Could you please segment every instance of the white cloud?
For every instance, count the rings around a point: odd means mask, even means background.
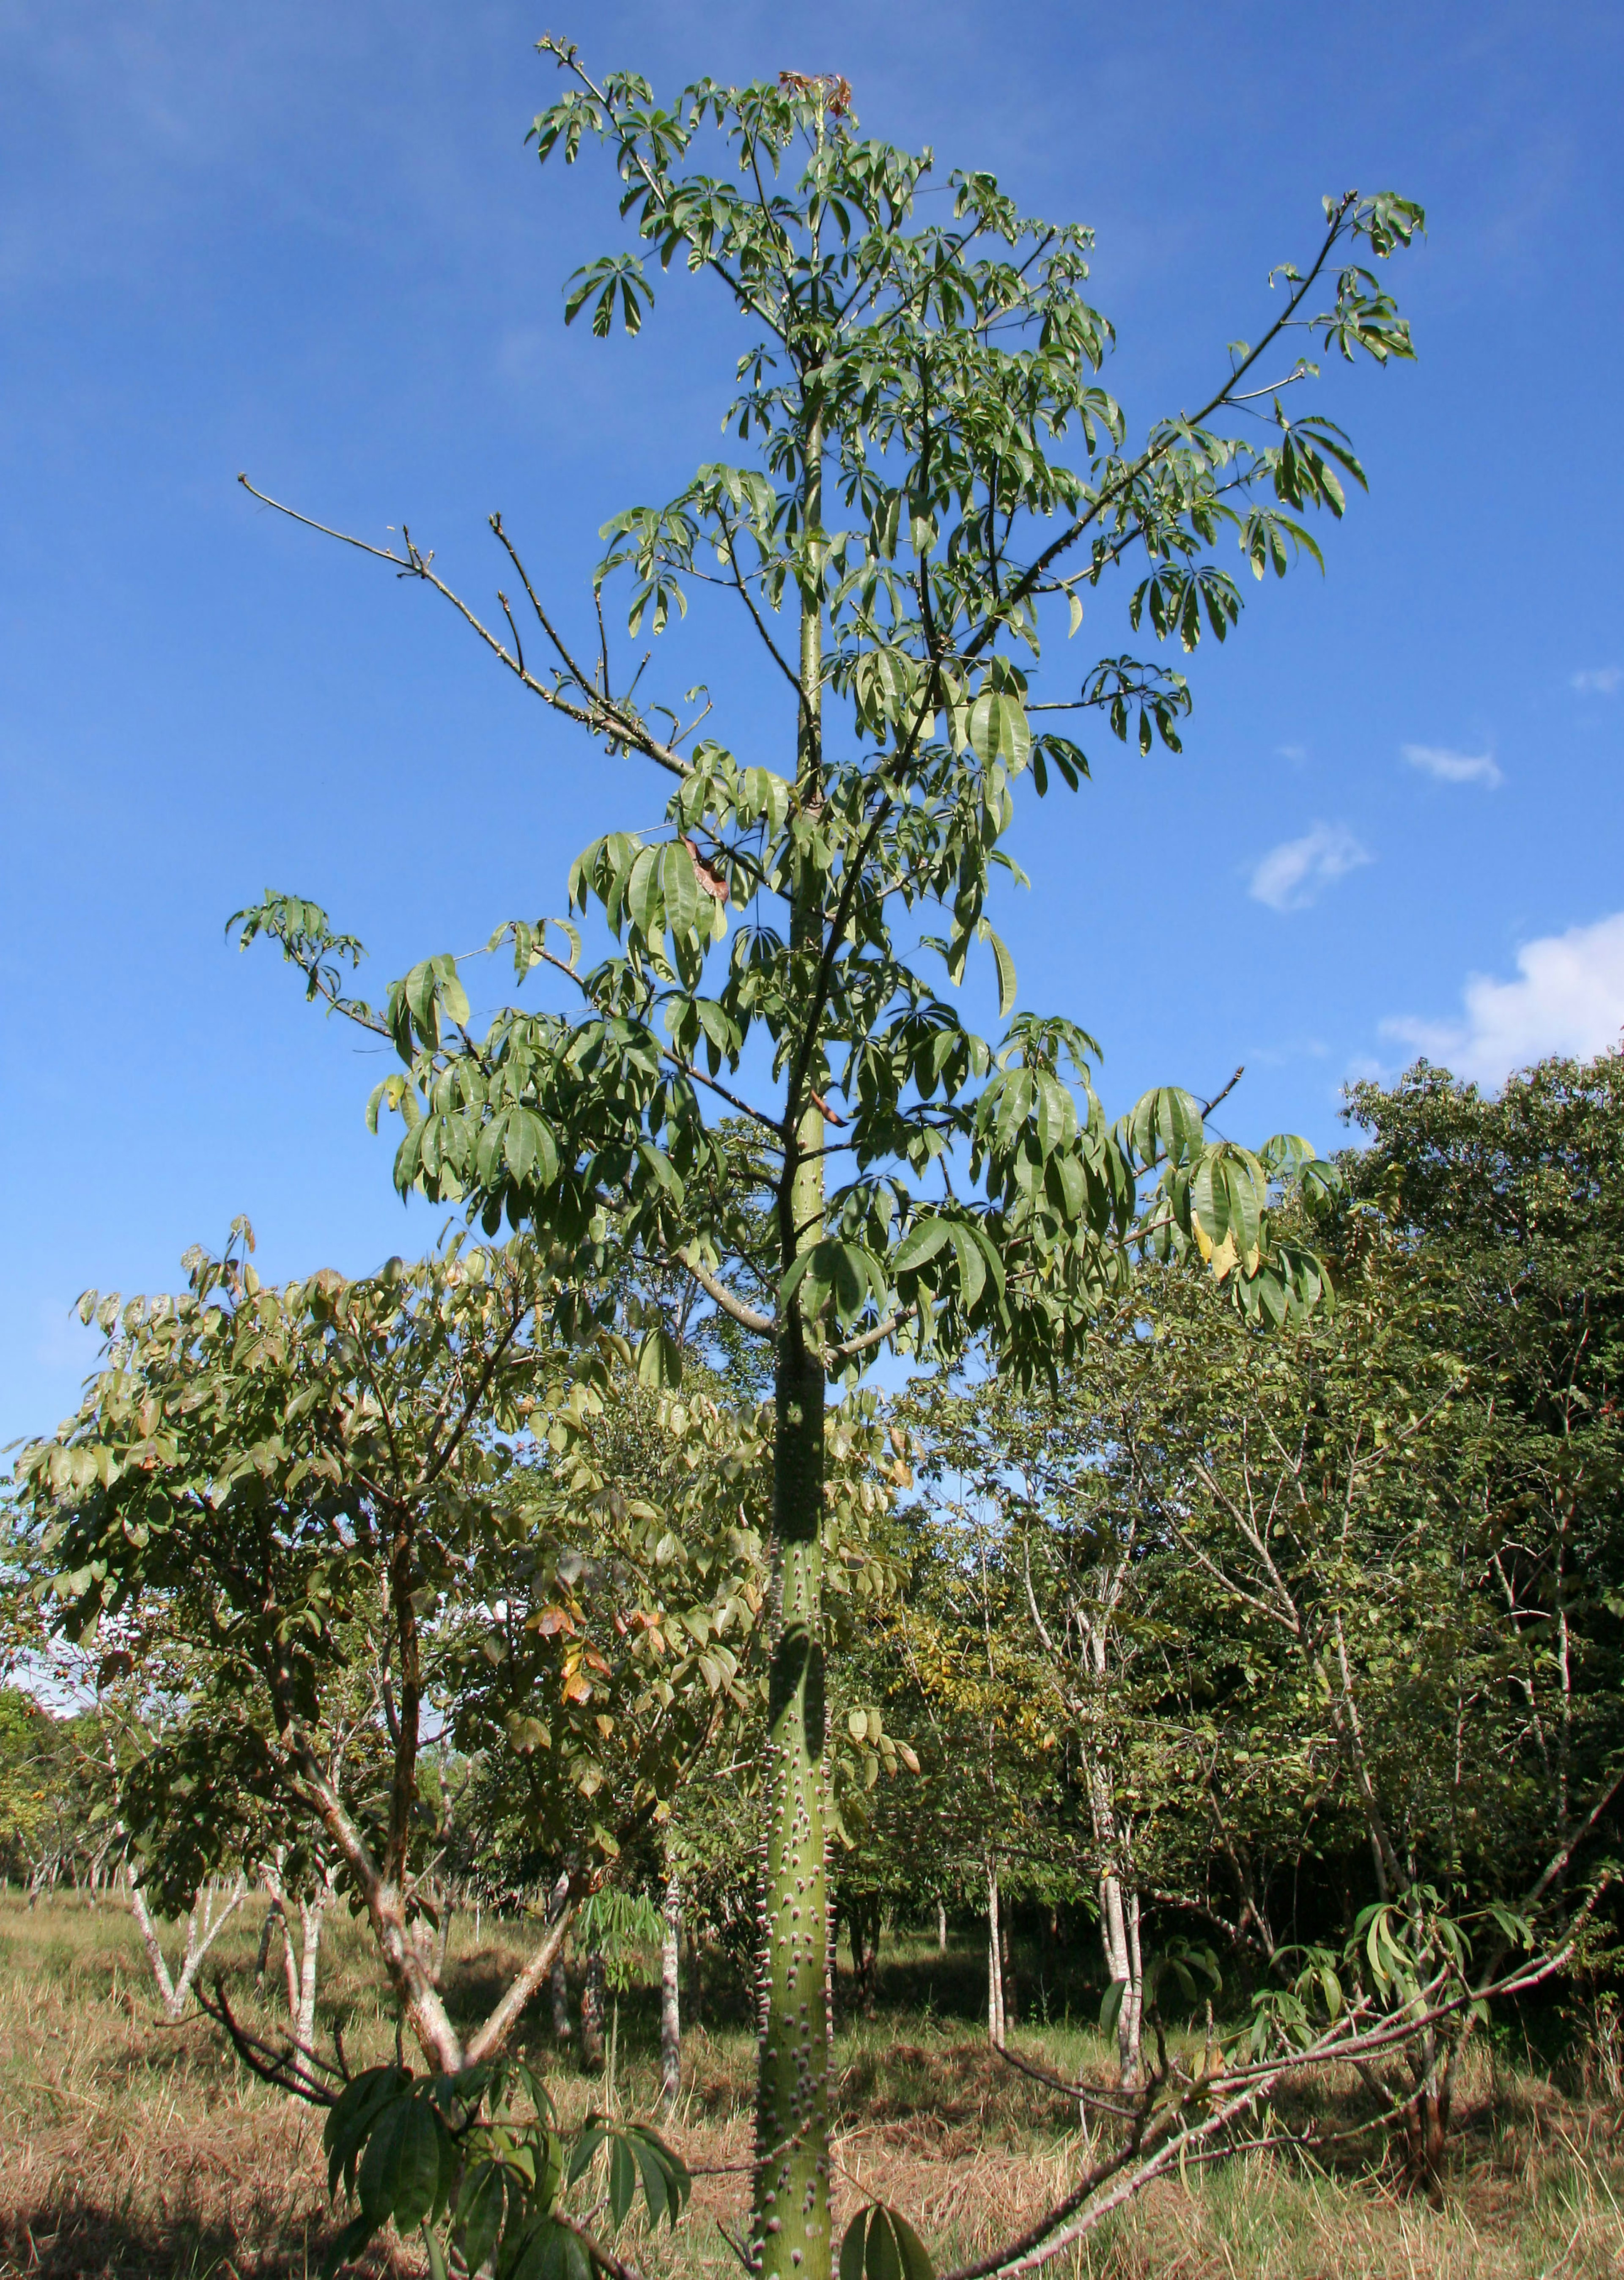
[[[1300,764],[1307,759],[1307,748],[1300,743],[1283,743],[1275,748],[1276,755],[1295,764]]]
[[[1249,890],[1252,897],[1281,913],[1306,907],[1316,899],[1322,887],[1374,859],[1346,826],[1316,822],[1304,836],[1280,844],[1265,854],[1252,870]]]
[[[1611,696],[1616,693],[1624,681],[1624,669],[1615,666],[1580,670],[1572,675],[1570,685],[1577,693]]]
[[[1465,1021],[1435,1024],[1409,1017],[1385,1021],[1381,1030],[1463,1076],[1492,1086],[1513,1071],[1551,1054],[1566,1054],[1584,1060],[1617,1045],[1624,1024],[1624,913],[1528,944],[1516,955],[1520,979],[1506,982],[1474,974],[1464,989]]]
[[[1406,743],[1400,748],[1405,762],[1440,781],[1455,783],[1482,782],[1488,790],[1498,787],[1503,781],[1502,771],[1490,753],[1465,754],[1448,749]]]

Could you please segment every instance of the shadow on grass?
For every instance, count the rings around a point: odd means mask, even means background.
[[[332,2234],[325,2228],[262,2243],[245,2242],[236,2229],[206,2222],[182,2211],[168,2216],[137,2215],[97,2206],[94,2199],[76,2196],[49,2209],[9,2211],[0,2227],[0,2269],[35,2280],[315,2280]]]
[[[205,2219],[184,2209],[158,2217],[110,2209],[89,2197],[77,2196],[48,2210],[9,2212],[0,2222],[0,2271],[24,2280],[316,2280],[338,2226],[321,2221],[268,2222],[247,2238],[241,2228]],[[382,2242],[374,2242],[361,2262],[343,2268],[378,2280],[401,2280],[420,2274],[421,2267]]]

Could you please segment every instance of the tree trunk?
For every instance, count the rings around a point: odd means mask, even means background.
[[[566,1952],[562,1943],[555,1957],[550,1976],[550,1985],[553,2029],[556,2040],[561,2045],[567,2045],[573,2038],[573,2028],[569,2012]]]
[[[267,1883],[268,1902],[258,1947],[254,1976],[256,1994],[263,1997],[272,1942],[279,1926],[282,1930],[285,1951],[287,1943],[285,1918],[280,1891]]]
[[[688,1960],[688,2009],[690,2021],[695,2027],[700,2026],[704,2017],[704,2000],[702,1947],[697,1930],[689,1929],[687,1937]]]
[[[581,2051],[583,2064],[594,2072],[600,2070],[604,2063],[604,1965],[603,1955],[595,1949],[587,1956],[581,2003]]]
[[[681,2020],[680,1962],[681,1921],[681,1877],[673,1868],[668,1876],[664,1898],[664,1935],[662,1954],[660,2051],[661,2099],[667,2107],[674,2106],[681,2086]]]
[[[319,1953],[323,1920],[334,1897],[331,1882],[318,1889],[312,1899],[300,1899],[301,1941],[296,2013],[295,2020],[295,2040],[299,2049],[308,2053],[312,2053]]]
[[[1143,1973],[1140,1938],[1140,1901],[1136,1890],[1125,1893],[1120,1877],[1107,1870],[1100,1877],[1100,1918],[1102,1944],[1108,1978],[1124,1989],[1116,2017],[1120,2084],[1124,2087],[1137,2087],[1140,2071],[1143,2003]]]
[[[1001,2048],[1004,2043],[1006,2024],[1004,1994],[1002,1914],[999,1881],[996,1865],[989,1865],[987,1871],[988,1908],[988,2007],[989,2039],[995,2047]]]
[[[1017,1971],[1012,1945],[1010,1912],[1000,1908],[1000,1983],[1004,2030],[1019,2022],[1019,1992]]]
[[[939,1954],[946,1954],[948,1941],[948,1917],[944,1902],[939,1899],[937,1903],[937,1949]]]
[[[1441,2196],[1455,2076],[1465,2034],[1458,2028],[1446,2053],[1435,2029],[1428,2028],[1421,2038],[1420,2053],[1420,2071],[1417,2088],[1403,2114],[1409,2180],[1435,2199]]]
[[[240,1875],[235,1884],[215,1914],[209,1887],[200,1888],[187,1922],[187,1943],[180,1975],[173,1979],[164,1957],[159,1938],[139,1885],[131,1881],[132,1908],[158,1985],[164,2014],[170,2023],[177,2023],[182,2016],[197,1974],[212,1946],[246,1895],[246,1879]]]
[[[826,1851],[825,1682],[821,1612],[825,1374],[793,1297],[781,1313],[775,1364],[773,1516],[774,1579],[759,1930],[758,2091],[750,2245],[758,2280],[828,2280],[829,1928]],[[794,1125],[776,1198],[777,1248],[781,1275],[822,1233],[824,1121],[817,1092],[827,1078],[813,1037],[801,1039],[792,1070]],[[820,720],[822,636],[820,595],[801,601],[796,794],[802,812],[815,815],[822,805]],[[809,976],[822,959],[824,920],[820,886],[809,871],[792,893],[789,944]],[[802,504],[805,529],[821,528],[822,429],[814,417],[807,428]]]
[[[853,1902],[848,1909],[848,1925],[854,1977],[854,1996],[865,2018],[872,2018],[876,2012],[878,1956],[881,1926],[881,1912],[878,1903]]]

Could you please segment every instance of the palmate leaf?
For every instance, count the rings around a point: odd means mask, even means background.
[[[324,2145],[328,2153],[328,2194],[336,2194],[341,2177],[347,2191],[354,2191],[357,2160],[381,2107],[402,2094],[412,2078],[405,2068],[381,2065],[353,2077],[327,2116],[323,2132]]]
[[[629,2213],[641,2180],[650,2230],[656,2230],[664,2218],[673,2229],[691,2192],[691,2179],[683,2161],[652,2129],[639,2123],[617,2124],[600,2115],[590,2115],[570,2157],[566,2176],[572,2183],[586,2173],[602,2151],[607,2149],[607,2199],[612,2222],[618,2229]]]
[[[392,2219],[403,2233],[414,2230],[434,2206],[440,2181],[443,2123],[427,2099],[408,2091],[389,2100],[373,2123],[358,2171],[357,2188],[362,2214],[374,2228]]]

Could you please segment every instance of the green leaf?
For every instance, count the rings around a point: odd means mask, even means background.
[[[839,2280],[935,2280],[933,2260],[912,2228],[898,2213],[885,2204],[873,2203],[861,2209],[851,2219],[843,2236],[839,2261]]]
[[[550,2219],[543,2219],[527,2228],[514,2242],[511,2254],[505,2244],[497,2265],[501,2280],[592,2280],[591,2267],[584,2247],[575,2235]]]
[[[359,2254],[377,2230],[365,2215],[358,2215],[345,2225],[334,2240],[321,2266],[322,2280],[334,2280],[341,2267]]]
[[[323,2130],[324,2145],[328,2153],[328,2194],[335,2195],[342,2175],[348,2189],[354,2190],[356,2160],[382,2106],[403,2091],[411,2078],[405,2069],[391,2065],[370,2068],[351,2079],[327,2115]]]
[[[681,1383],[681,1354],[680,1345],[662,1324],[645,1334],[637,1349],[636,1371],[639,1383],[648,1388],[665,1390],[675,1390]]]
[[[951,1222],[935,1215],[917,1219],[901,1241],[891,1260],[893,1273],[899,1274],[917,1268],[936,1255],[951,1238]]]
[[[463,2259],[470,2272],[476,2272],[489,2258],[501,2230],[505,2204],[505,2184],[500,2168],[491,2161],[474,2161],[466,2168],[458,2198],[455,2222],[460,2237]]]
[[[426,2099],[407,2093],[388,2107],[374,2129],[359,2168],[358,2183],[362,2212],[375,2227],[391,2216],[403,2234],[417,2228],[435,2202],[440,2171],[440,2121]]]
[[[1031,736],[1026,712],[1016,696],[1007,689],[984,690],[970,706],[966,732],[972,751],[989,766],[1000,759],[1007,760],[1012,773],[1018,774],[1025,768],[1030,755]]]
[[[1016,969],[1010,951],[985,918],[978,922],[978,935],[992,948],[997,967],[999,989],[999,1018],[1007,1019],[1016,1002]]]
[[[612,2222],[617,2228],[623,2223],[635,2197],[637,2184],[636,2164],[624,2137],[616,2134],[609,2142],[607,2193]]]

